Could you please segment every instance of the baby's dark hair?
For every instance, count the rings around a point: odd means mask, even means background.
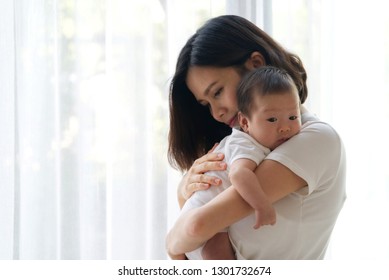
[[[253,109],[254,103],[254,97],[256,94],[262,96],[270,94],[275,94],[289,92],[294,92],[297,94],[298,90],[293,80],[289,74],[284,70],[271,66],[264,66],[255,69],[251,71],[244,75],[238,87],[237,92],[237,96],[238,108],[244,115],[249,116]]]

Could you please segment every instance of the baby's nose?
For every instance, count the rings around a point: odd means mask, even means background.
[[[279,128],[279,133],[285,133],[290,131],[290,127],[287,126],[283,126]]]

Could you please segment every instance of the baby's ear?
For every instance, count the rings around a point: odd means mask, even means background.
[[[248,117],[243,114],[244,113],[239,112],[238,114],[238,118],[239,124],[243,131],[247,133],[248,131],[249,126],[248,123]]]

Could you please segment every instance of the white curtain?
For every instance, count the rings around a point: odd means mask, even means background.
[[[188,36],[207,18],[224,12],[224,1],[196,1],[189,3],[185,1],[128,0],[0,0],[0,7],[0,206],[0,259],[166,259],[164,241],[168,226],[169,204],[178,207],[174,195],[176,186],[167,187],[172,173],[168,168],[166,153],[168,124],[168,83],[178,51]]]
[[[226,13],[238,14],[253,20],[287,48],[301,56],[308,70],[310,93],[307,106],[324,120],[330,122],[343,137],[348,154],[348,199],[334,232],[328,258],[337,259],[389,259],[388,225],[389,175],[385,159],[389,158],[387,125],[389,121],[389,23],[385,1],[317,0],[308,1],[268,0],[259,1],[207,0],[188,1],[176,0],[0,0],[0,259],[165,259],[164,237],[177,216],[176,186],[181,175],[169,168],[166,158],[168,121],[168,83],[174,69],[178,52],[191,34],[208,18]]]
[[[388,140],[389,134],[389,20],[387,14],[389,7],[388,1],[318,0],[311,1],[299,0],[295,1],[281,0],[272,0],[272,27],[271,34],[286,47],[301,56],[308,72],[309,90],[308,107],[322,119],[332,124],[344,139],[348,162],[347,190],[348,198],[342,211],[332,237],[331,245],[327,257],[331,259],[352,260],[371,259],[369,260],[389,259],[389,217],[389,172],[387,160],[389,156]]]

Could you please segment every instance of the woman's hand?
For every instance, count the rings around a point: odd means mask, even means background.
[[[225,170],[227,166],[225,162],[221,162],[224,158],[224,154],[220,153],[213,153],[214,149],[216,148],[217,144],[215,144],[213,148],[206,154],[195,161],[192,166],[184,176],[181,181],[179,185],[177,194],[180,207],[181,209],[185,202],[196,191],[208,189],[211,185],[216,186],[220,185],[222,183],[220,179],[216,177],[203,174],[209,171],[214,171]]]

